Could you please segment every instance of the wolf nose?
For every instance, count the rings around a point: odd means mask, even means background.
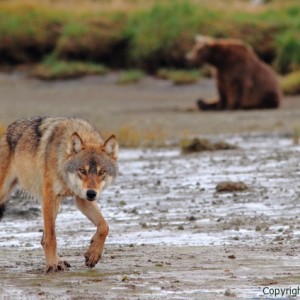
[[[88,201],[89,200],[94,200],[97,194],[97,192],[93,190],[88,190],[86,193]]]

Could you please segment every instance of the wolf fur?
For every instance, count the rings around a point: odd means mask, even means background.
[[[7,197],[18,183],[28,194],[42,199],[42,206],[44,226],[44,231],[41,243],[44,250],[46,261],[45,272],[64,270],[71,266],[67,262],[60,259],[57,253],[56,245],[55,222],[61,201],[65,197],[73,195],[76,199],[76,204],[79,209],[97,228],[96,232],[92,238],[91,244],[84,255],[87,267],[94,267],[101,257],[105,241],[109,228],[96,203],[100,196],[101,191],[113,181],[117,174],[117,167],[118,145],[114,134],[105,141],[96,129],[87,122],[81,119],[63,118],[36,117],[17,121],[9,125],[0,142],[0,218],[3,214]]]

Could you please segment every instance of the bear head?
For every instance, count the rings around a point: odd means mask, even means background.
[[[211,47],[214,43],[214,39],[210,37],[206,36],[198,35],[195,38],[195,43],[193,47],[190,52],[187,53],[186,58],[189,63],[194,64],[201,65],[205,63],[209,62],[209,60],[211,52]]]

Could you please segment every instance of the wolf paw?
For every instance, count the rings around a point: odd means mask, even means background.
[[[66,261],[62,260],[58,263],[62,263],[66,268],[70,268],[71,267],[70,263],[69,263]]]
[[[59,260],[57,264],[47,264],[44,273],[46,274],[51,272],[66,271],[72,266],[66,261]]]
[[[101,253],[87,251],[84,255],[85,259],[85,264],[86,266],[91,268],[95,267],[96,263],[97,264],[101,257]]]

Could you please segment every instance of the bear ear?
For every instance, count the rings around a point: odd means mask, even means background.
[[[200,35],[196,35],[195,38],[195,42],[203,44],[208,44],[212,43],[214,39],[208,36]]]
[[[81,138],[78,134],[79,133],[75,132],[71,135],[68,146],[68,152],[69,154],[74,153],[79,153],[84,147],[84,146],[83,142]]]
[[[118,155],[118,144],[115,135],[111,135],[105,142],[103,146],[104,151],[112,158],[115,160],[117,159]]]

